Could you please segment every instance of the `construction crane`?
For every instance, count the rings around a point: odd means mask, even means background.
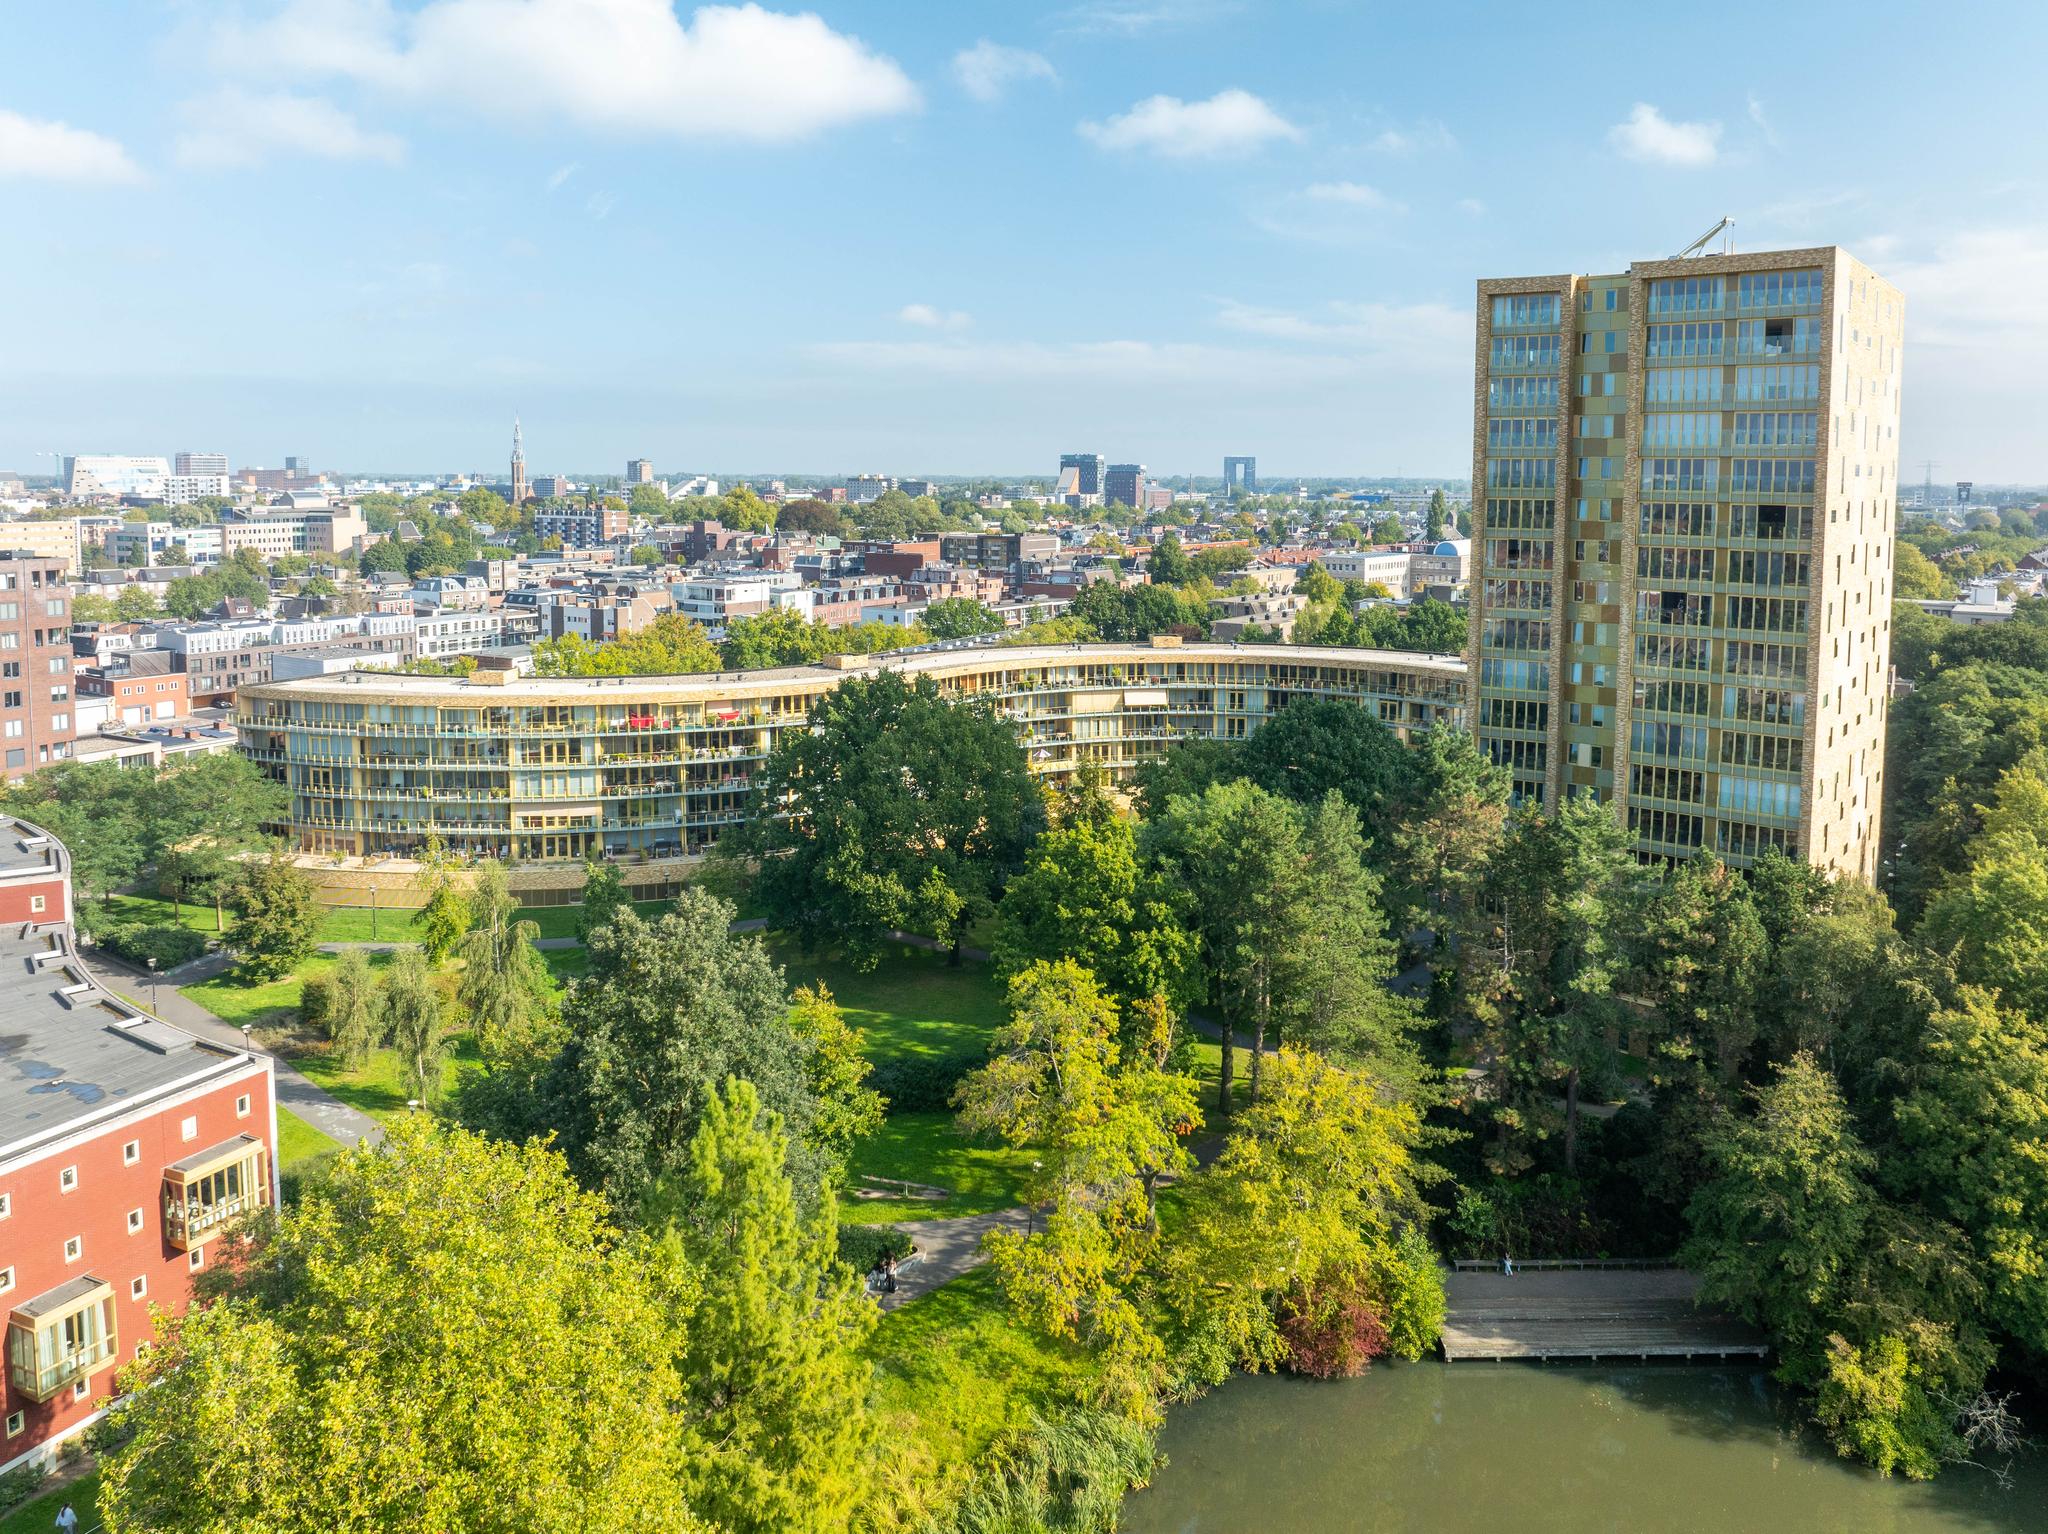
[[[1704,247],[1725,231],[1732,229],[1734,221],[1732,216],[1724,215],[1715,225],[1679,252],[1671,259],[1678,260],[1685,259],[1701,253]],[[1732,247],[1732,235],[1727,245]]]

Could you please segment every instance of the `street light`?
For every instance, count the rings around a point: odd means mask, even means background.
[[[150,976],[151,988],[151,1013],[159,1015],[157,981],[158,960],[153,955],[146,960]]]

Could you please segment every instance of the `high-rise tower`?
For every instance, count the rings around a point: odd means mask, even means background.
[[[510,464],[509,502],[515,507],[523,503],[529,496],[529,490],[523,448],[521,424],[515,415],[513,442]]]
[[[1876,872],[1887,696],[1903,305],[1899,292],[1837,247],[1636,263],[1625,275],[1504,278],[1478,284],[1473,478],[1476,563],[1470,629],[1476,735],[1489,756],[1510,769],[1518,795],[1548,804],[1586,792],[1621,806],[1641,852],[1682,857],[1704,849],[1742,865],[1773,845],[1811,863],[1868,879]]]

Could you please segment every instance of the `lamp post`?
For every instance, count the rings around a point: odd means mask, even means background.
[[[159,1015],[157,982],[158,960],[152,955],[146,961],[150,977],[151,991],[151,1013]]]

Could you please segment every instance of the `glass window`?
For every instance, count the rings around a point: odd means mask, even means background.
[[[1492,301],[1492,326],[1497,329],[1502,327],[1557,325],[1561,313],[1559,295],[1553,294],[1498,295]]]
[[[1718,276],[1655,279],[1648,286],[1650,314],[1705,312],[1718,312],[1723,306],[1724,279]]]
[[[1646,327],[1646,353],[1650,359],[1665,358],[1716,357],[1722,354],[1724,327],[1720,321],[1655,324]]]

